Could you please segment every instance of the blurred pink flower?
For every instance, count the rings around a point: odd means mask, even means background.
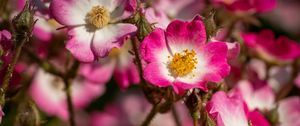
[[[297,96],[292,96],[294,97],[289,97],[284,99],[280,101],[279,102],[278,110],[279,118],[279,126],[299,126],[300,124],[300,119],[299,121],[300,113],[300,98]]]
[[[212,0],[213,4],[215,4],[217,6],[223,6],[227,9],[231,11],[238,12],[245,12],[250,13],[263,12],[270,11],[275,8],[276,4],[277,4],[276,0]]]
[[[254,126],[270,126],[270,125],[264,117],[257,111],[248,111],[248,110],[247,106],[245,106],[243,101],[240,96],[237,95],[229,96],[224,92],[222,91],[221,91],[214,93],[210,101],[206,104],[206,109],[209,114],[211,118],[213,118],[218,126],[248,126],[249,122]]]
[[[147,8],[145,11],[145,15],[146,19],[150,22],[148,23],[154,24],[155,27],[158,28],[166,29],[168,25],[171,21],[165,13],[166,12],[164,12],[160,10],[156,10],[152,8]]]
[[[123,90],[127,89],[130,85],[131,84],[138,84],[140,81],[138,70],[136,66],[133,61],[133,57],[128,51],[131,49],[130,42],[126,42],[123,47],[122,47],[118,49],[116,48],[112,50],[108,57],[102,59],[95,63],[89,64],[83,64],[80,68],[82,72],[80,74],[85,77],[89,79],[91,81],[97,83],[105,83],[111,79],[112,75],[114,75],[114,78],[119,86]]]
[[[232,91],[234,93],[239,93],[240,96],[242,96],[242,98],[248,107],[250,111],[254,111],[252,110],[258,109],[263,112],[266,111],[273,109],[275,106],[275,95],[271,87],[268,86],[270,85],[265,84],[264,86],[256,88],[254,86],[250,81],[246,80],[241,80]]]
[[[190,20],[196,15],[200,13],[203,9],[205,4],[203,0],[155,0],[151,3],[153,3],[152,7],[156,10],[160,12],[164,12],[166,14],[170,17],[178,19],[186,20]]]
[[[3,118],[5,114],[3,111],[1,105],[0,108],[0,125],[2,121],[2,117]]]
[[[270,30],[264,30],[258,33],[244,33],[243,32],[242,37],[247,47],[251,49],[256,52],[260,56],[266,60],[270,62],[274,62],[278,63],[285,62],[289,62],[295,59],[300,57],[300,44],[284,36],[281,36],[277,39],[275,39],[274,33]]]
[[[30,94],[33,99],[39,108],[48,114],[52,116],[57,116],[65,120],[68,119],[68,115],[67,102],[65,91],[65,86],[62,79],[44,71],[40,69],[39,69],[36,74],[32,83],[30,90]],[[77,77],[73,82],[71,86],[72,94],[72,101],[75,109],[83,108],[87,106],[90,102],[96,98],[104,92],[104,85],[95,84],[86,79]]]
[[[115,102],[118,104],[114,104],[107,106],[103,112],[92,112],[90,120],[91,126],[135,126],[140,125],[145,118],[149,112],[151,108],[151,105],[144,99],[138,95],[134,94],[130,94],[125,96],[121,97],[122,98],[119,102]],[[150,126],[176,126],[176,124],[171,112],[166,113],[162,114],[157,114],[152,121],[151,120]],[[189,118],[189,115],[187,109],[182,105],[184,104],[177,103],[179,104],[175,104],[177,112],[180,113],[179,116],[180,122],[185,126],[192,126],[191,123],[191,118]]]
[[[68,34],[70,39],[67,41],[66,48],[72,53],[74,57],[83,62],[91,62],[101,57],[101,58],[106,57],[113,48],[118,48],[122,46],[124,41],[128,35],[136,31],[136,26],[126,23],[118,23],[123,19],[127,18],[134,7],[127,7],[132,6],[134,1],[124,0],[92,0],[88,1],[84,0],[52,0],[50,7],[51,12],[54,18],[61,24],[65,26],[69,29]],[[126,2],[132,2],[129,4]]]
[[[294,82],[299,89],[300,87],[300,73],[299,73],[296,78]]]
[[[148,63],[144,69],[144,78],[151,83],[160,87],[172,86],[178,94],[186,89],[199,88],[206,90],[206,82],[220,82],[225,76],[229,74],[230,68],[227,62],[227,52],[228,50],[226,44],[222,42],[216,42],[206,43],[206,38],[205,27],[200,16],[196,16],[192,22],[185,22],[178,20],[171,22],[165,31],[161,28],[156,29],[145,38],[140,47],[142,59]]]

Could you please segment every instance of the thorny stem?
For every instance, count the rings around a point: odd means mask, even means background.
[[[146,84],[143,82],[147,82],[143,79],[143,69],[141,60],[138,48],[138,43],[139,41],[137,37],[133,37],[135,38],[131,41],[132,43],[132,45],[135,56],[135,60],[137,64],[140,75],[141,81],[142,79],[142,84]]]
[[[175,106],[173,106],[172,109],[172,114],[174,118],[176,125],[177,126],[181,126],[180,120]]]
[[[150,112],[147,116],[146,118],[141,125],[142,126],[148,126],[158,112],[159,110],[159,104],[154,104]]]
[[[1,93],[5,94],[5,92],[6,92],[9,85],[9,83],[13,75],[12,74],[16,64],[19,58],[20,54],[22,50],[23,45],[27,42],[28,39],[24,38],[21,42],[19,46],[18,44],[15,49],[15,51],[13,55],[12,61],[11,62],[8,66],[6,73],[5,73],[2,85],[1,91],[2,91]]]

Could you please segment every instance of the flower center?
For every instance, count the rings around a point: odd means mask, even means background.
[[[172,59],[171,58],[169,55],[168,59],[169,57],[169,62],[168,67],[172,75],[173,76],[178,77],[182,77],[190,73],[195,69],[198,62],[197,63],[196,52],[194,50],[190,50],[186,49],[187,50],[183,50],[183,52],[179,53],[175,53]]]
[[[87,15],[87,22],[92,25],[96,27],[97,28],[101,28],[109,23],[110,19],[110,14],[109,12],[105,7],[101,6],[97,5],[99,6],[94,6]]]

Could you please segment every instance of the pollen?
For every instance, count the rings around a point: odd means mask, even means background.
[[[109,12],[105,7],[101,6],[95,6],[88,12],[87,17],[87,22],[92,25],[96,27],[97,28],[102,28],[102,27],[107,25],[109,23],[110,19],[110,14]]]
[[[172,56],[167,57],[169,58],[169,61],[168,68],[171,73],[172,76],[178,77],[182,77],[188,75],[190,72],[191,74],[193,70],[196,69],[197,62],[196,53],[194,50],[190,50],[186,49],[187,50],[184,50],[180,53],[176,53],[171,57]]]

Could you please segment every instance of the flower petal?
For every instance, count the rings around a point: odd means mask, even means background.
[[[93,39],[91,47],[95,55],[102,58],[108,55],[112,48],[120,48],[123,44],[124,40],[131,34],[136,31],[137,28],[133,25],[132,24],[118,23],[119,24],[108,25],[102,28],[103,29],[96,30],[95,35]]]
[[[68,33],[70,39],[67,41],[66,48],[72,53],[74,57],[80,61],[85,62],[91,62],[95,60],[95,58],[94,54],[91,49],[91,43],[94,33],[88,31],[85,26],[79,26],[81,27],[76,27],[70,30]]]
[[[52,12],[53,17],[60,23],[64,25],[79,25],[86,24],[85,20],[86,18],[86,14],[90,11],[92,7],[91,3],[87,0],[52,0],[51,4],[50,5],[50,12]]]
[[[169,75],[169,72],[166,66],[161,63],[155,62],[153,62],[149,64],[144,68],[144,78],[152,84],[156,85],[157,86],[162,87],[171,86],[173,81],[174,81],[174,78]]]
[[[281,100],[279,103],[278,110],[280,126],[299,126],[300,124],[300,119],[299,121],[300,113],[300,108],[299,110],[300,102],[300,98],[297,96],[293,96],[295,97],[291,97]]]

